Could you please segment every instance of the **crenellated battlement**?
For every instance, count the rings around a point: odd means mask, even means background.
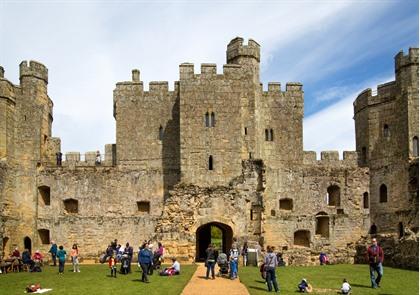
[[[307,165],[315,164],[326,165],[338,165],[338,164],[342,165],[357,166],[357,151],[343,151],[343,158],[341,161],[339,158],[339,151],[321,151],[320,156],[320,160],[317,160],[317,153],[314,151],[304,151],[303,156],[303,163]]]
[[[281,88],[281,83],[279,82],[268,82],[268,86],[267,91],[263,91],[263,85],[261,82],[261,88],[264,95],[276,94],[277,93],[296,92],[303,92],[303,87],[301,83],[297,82],[287,82],[286,85],[286,89],[283,91]]]
[[[4,78],[4,74],[5,72],[3,66],[0,66],[0,79],[3,79]]]
[[[417,65],[418,67],[419,61],[419,49],[417,48],[409,48],[409,52],[406,56],[403,51],[400,51],[395,57],[395,73],[397,73],[403,68],[408,67],[406,66]]]
[[[207,79],[212,78],[237,80],[242,78],[244,73],[244,69],[241,65],[235,64],[227,64],[223,65],[223,74],[217,74],[217,65],[213,63],[202,63],[200,66],[201,71],[198,75],[194,73],[194,64],[190,63],[182,63],[179,67],[180,80]]]
[[[228,45],[226,55],[228,64],[233,63],[238,63],[238,58],[242,57],[255,59],[258,62],[260,62],[260,46],[257,42],[250,38],[247,45],[244,45],[244,39],[240,37],[235,37],[237,38],[232,39]]]
[[[34,77],[42,80],[46,83],[48,83],[48,69],[42,64],[36,61],[31,60],[28,65],[28,61],[22,61],[20,65],[20,77],[21,81],[23,77]]]
[[[396,81],[392,81],[382,84],[378,85],[376,91],[374,91],[370,88],[366,89],[358,95],[356,99],[353,104],[354,108],[354,112],[356,113],[371,105],[374,105],[385,102],[395,99],[397,91],[396,86]]]

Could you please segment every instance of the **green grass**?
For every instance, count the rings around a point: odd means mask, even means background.
[[[384,276],[379,289],[374,289],[370,288],[370,282],[369,269],[367,265],[328,265],[326,266],[300,267],[281,267],[276,269],[277,279],[280,286],[280,293],[285,294],[297,294],[297,286],[302,278],[306,278],[314,289],[313,294],[337,294],[341,286],[343,278],[346,278],[352,287],[352,294],[367,294],[400,295],[419,294],[419,273],[416,271],[411,271],[385,267],[384,270]],[[259,269],[255,267],[240,267],[239,272],[241,282],[245,284],[251,295],[267,293],[267,288],[259,273]]]
[[[66,264],[65,270],[63,275],[58,275],[58,267],[44,267],[43,272],[39,273],[10,273],[0,275],[0,294],[8,294],[12,295],[16,294],[23,295],[26,286],[32,283],[40,283],[43,288],[52,288],[53,290],[44,294],[79,294],[81,295],[106,294],[180,294],[196,269],[195,265],[181,265],[181,275],[169,277],[160,277],[155,271],[152,276],[148,276],[151,283],[147,284],[140,281],[141,273],[136,265],[132,264],[132,273],[127,275],[122,275],[117,272],[117,278],[113,278],[109,277],[110,273],[107,265],[80,265],[81,273],[73,273],[71,264]]]

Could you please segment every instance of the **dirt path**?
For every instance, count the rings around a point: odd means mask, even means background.
[[[204,264],[199,263],[197,269],[191,279],[184,289],[181,295],[194,295],[203,294],[218,295],[222,294],[237,295],[249,295],[249,293],[244,285],[240,283],[239,279],[231,280],[225,277],[218,277],[217,275],[215,280],[210,279],[208,280],[205,279],[206,271]],[[218,268],[216,265],[215,271],[217,274]]]

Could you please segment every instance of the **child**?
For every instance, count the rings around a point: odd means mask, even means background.
[[[111,272],[111,277],[112,277],[116,278],[117,266],[116,267],[117,262],[115,258],[114,259],[114,254],[112,254],[109,260],[109,265]]]
[[[77,244],[74,244],[72,248],[70,253],[72,261],[73,267],[73,272],[80,272],[79,266],[79,262],[78,257],[79,253],[78,249]]]
[[[63,274],[64,272],[64,267],[66,256],[66,252],[61,244],[59,247],[59,251],[57,252],[57,256],[59,260],[59,274]]]
[[[341,294],[350,294],[351,288],[351,287],[347,280],[345,279],[344,278],[341,290]]]
[[[299,282],[298,288],[299,292],[304,293],[308,293],[312,292],[312,286],[309,284],[308,283],[306,279],[304,277],[300,283]]]

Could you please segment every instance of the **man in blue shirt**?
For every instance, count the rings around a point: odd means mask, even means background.
[[[147,276],[149,268],[149,266],[151,266],[153,258],[153,254],[152,251],[149,250],[146,244],[143,244],[140,251],[138,255],[138,262],[139,262],[142,269],[142,279],[141,277],[142,282],[150,283]]]

